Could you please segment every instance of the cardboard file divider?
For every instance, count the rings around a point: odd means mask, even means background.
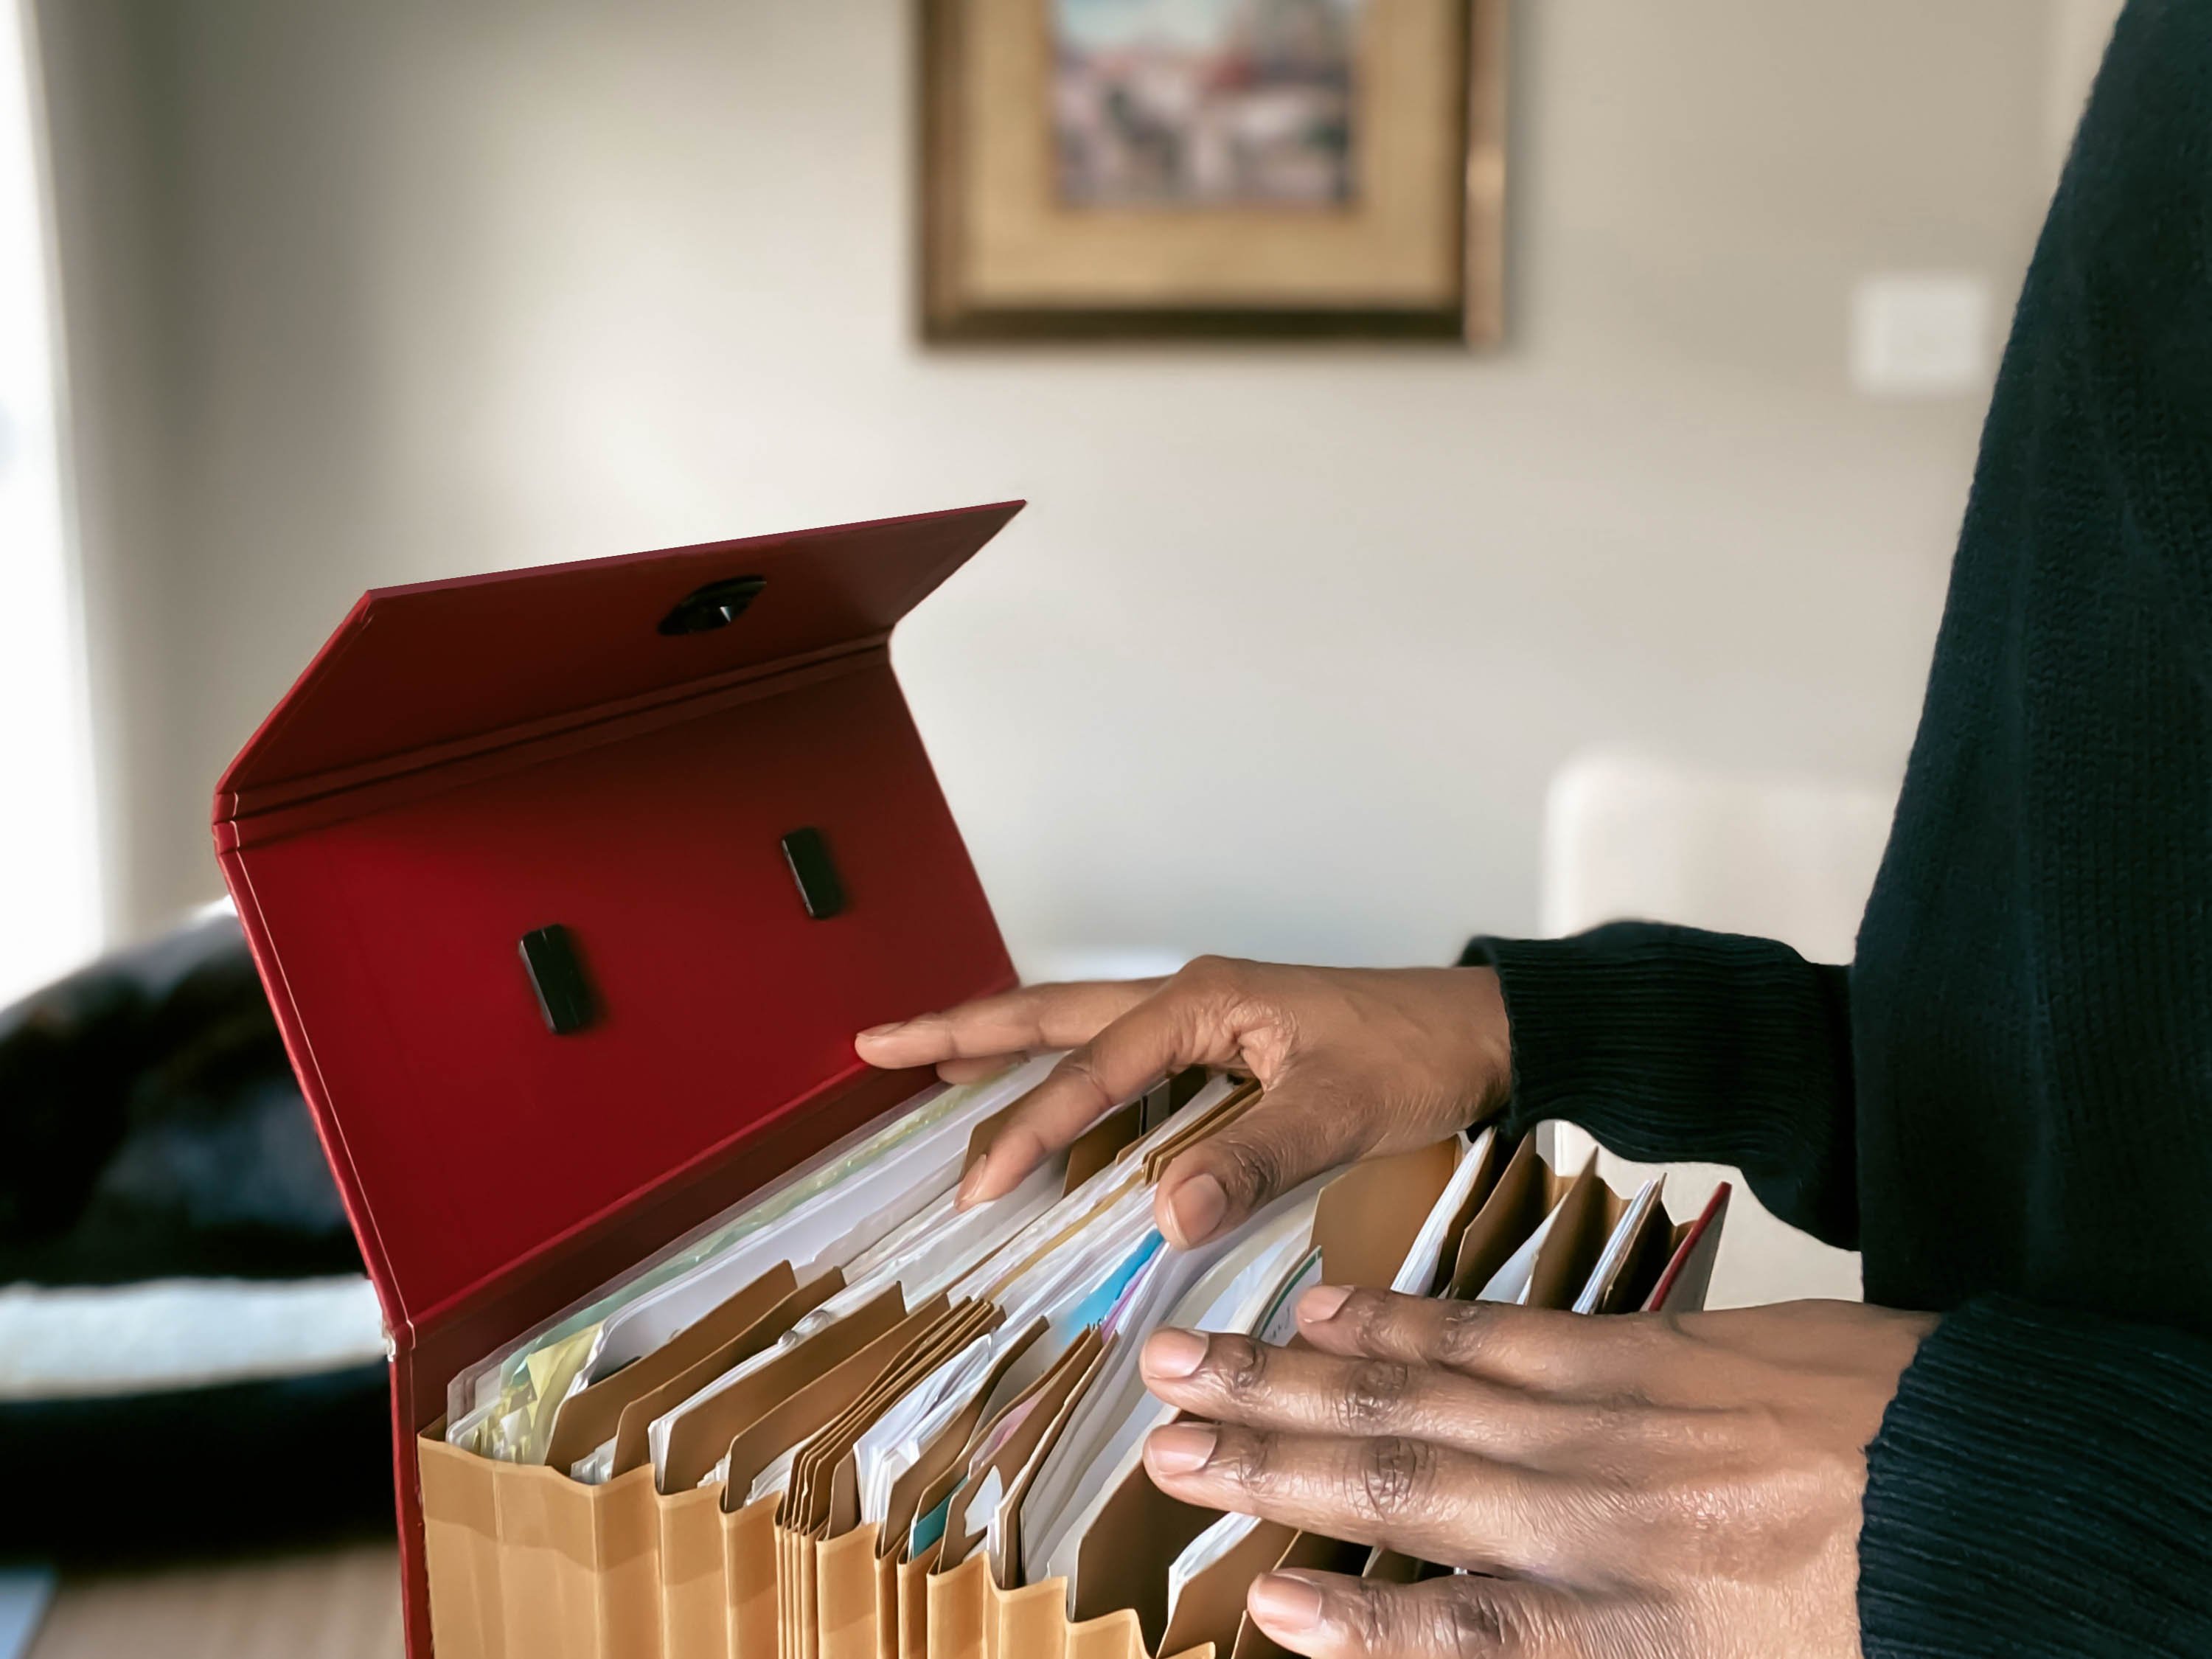
[[[1594,1154],[1574,1176],[1563,1178],[1555,1171],[1549,1175],[1556,1218],[1534,1262],[1525,1306],[1557,1310],[1569,1309],[1583,1284],[1587,1280],[1624,1202],[1599,1176]]]
[[[708,1487],[658,1496],[656,1505],[659,1551],[658,1587],[662,1613],[662,1653],[666,1659],[724,1659],[728,1587],[722,1532],[720,1488]],[[514,1653],[511,1659],[526,1659],[525,1650]]]
[[[708,1382],[762,1352],[785,1335],[804,1316],[842,1287],[842,1272],[833,1270],[811,1284],[795,1290],[765,1316],[733,1339],[718,1346],[708,1358],[623,1405],[617,1421],[613,1471],[617,1477],[647,1465],[650,1457],[649,1431],[652,1421],[676,1408]],[[609,1383],[621,1382],[619,1373]]]
[[[424,1437],[420,1453],[426,1549],[438,1567],[429,1583],[429,1620],[439,1659],[503,1659],[508,1650],[501,1589],[501,1553],[495,1484],[503,1467],[446,1443],[441,1432]]]
[[[928,1659],[928,1577],[936,1562],[942,1540],[927,1547],[921,1555],[899,1564],[896,1569],[898,1637],[895,1648],[885,1648],[879,1641],[878,1652],[887,1659]]]
[[[781,1261],[657,1350],[567,1398],[556,1408],[545,1462],[563,1472],[617,1433],[623,1408],[642,1396],[719,1358],[718,1370],[734,1362],[749,1334],[799,1292],[790,1263]]]
[[[731,1659],[775,1659],[781,1633],[775,1519],[778,1499],[769,1495],[720,1516],[725,1577],[727,1648]]]

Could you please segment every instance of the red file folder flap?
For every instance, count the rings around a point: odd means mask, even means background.
[[[1017,503],[381,591],[365,597],[234,763],[216,799],[217,848],[401,1353],[415,1351],[402,1434],[428,1424],[454,1370],[920,1085],[869,1075],[851,1054],[858,1027],[1004,986],[1012,975],[993,919],[888,665],[889,628],[1005,524]],[[523,939],[551,927],[562,948],[532,970]],[[557,1034],[556,1004],[574,994],[582,1023]]]

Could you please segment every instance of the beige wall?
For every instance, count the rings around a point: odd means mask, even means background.
[[[1546,0],[1518,9],[1511,346],[1488,358],[1427,349],[918,350],[909,325],[908,8],[892,0],[472,1],[45,0],[64,226],[114,873],[122,914],[140,926],[215,890],[204,803],[225,759],[364,586],[1023,494],[1036,505],[903,635],[902,672],[1016,952],[1034,965],[1091,947],[1217,949],[1344,960],[1436,959],[1474,926],[1532,927],[1542,783],[1564,757],[1593,741],[1640,743],[1693,760],[1892,780],[1910,735],[1979,417],[1977,400],[1877,405],[1847,391],[1843,338],[1850,284],[1873,270],[1974,270],[2008,303],[2049,180],[2050,15],[2021,1]]]

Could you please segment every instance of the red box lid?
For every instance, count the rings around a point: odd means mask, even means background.
[[[1001,939],[889,665],[889,630],[1018,511],[1018,502],[372,592],[362,599],[228,770],[215,800],[217,849],[394,1335],[401,1430],[427,1425],[445,1379],[468,1361],[915,1088],[916,1079],[870,1073],[852,1054],[854,1030],[1005,987],[1013,979]],[[597,1018],[571,1035],[551,1030],[519,950],[523,935],[556,923],[567,932],[591,985]],[[802,827],[821,834],[847,900],[833,917],[811,915],[781,843]]]

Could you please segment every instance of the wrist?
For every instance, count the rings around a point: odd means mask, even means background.
[[[1473,1121],[1481,1121],[1501,1114],[1510,1102],[1513,1090],[1510,1023],[1498,970],[1487,965],[1471,965],[1447,970],[1462,981],[1462,993],[1468,1004],[1469,1029],[1474,1044]]]

